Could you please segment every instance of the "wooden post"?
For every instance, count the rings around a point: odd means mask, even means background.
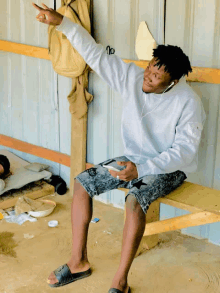
[[[141,253],[154,247],[158,244],[159,240],[159,235],[157,234],[153,234],[155,235],[143,236],[140,244],[136,254],[136,257],[141,254]],[[155,200],[157,201],[152,202],[150,205],[146,215],[146,226],[147,228],[147,224],[150,223],[154,222],[159,221],[160,211],[160,205],[159,201]]]
[[[70,178],[70,194],[73,195],[74,191],[74,177],[86,169],[86,154],[87,132],[87,118],[88,114],[87,113],[80,119],[76,119],[71,113],[71,160],[70,165],[71,163]],[[92,0],[86,0],[88,7],[89,14],[91,20],[91,6]],[[92,25],[92,20],[91,22],[91,27]],[[88,72],[85,74],[89,74]]]
[[[82,118],[78,119],[73,115],[71,115],[71,157],[70,184],[70,194],[73,195],[74,189],[74,177],[86,169],[86,148],[87,126],[87,112]]]

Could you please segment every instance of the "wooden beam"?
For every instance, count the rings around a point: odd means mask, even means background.
[[[51,150],[38,146],[13,138],[3,135],[0,134],[0,145],[23,152],[31,154],[57,163],[70,167],[70,156],[62,153]],[[94,166],[93,164],[87,163],[86,164],[86,169],[88,169]]]
[[[43,59],[50,60],[49,54],[48,53],[48,49],[34,46],[28,45],[12,42],[1,40],[0,41],[0,50],[9,52],[23,55],[27,56],[32,57]]]
[[[170,201],[178,202],[179,208],[183,208],[184,210],[184,205],[187,205],[191,207],[195,207],[200,209],[203,211],[207,211],[213,213],[220,214],[220,191],[215,189],[185,181],[184,181],[182,185],[164,197],[164,203],[166,199],[172,200]]]
[[[16,189],[13,193],[14,198],[11,198],[7,199],[7,198],[0,202],[0,209],[6,209],[15,206],[19,196],[23,196],[24,195],[31,199],[36,199],[49,195],[53,194],[55,191],[55,187],[45,182],[44,181],[43,185],[38,188],[37,186],[32,189],[28,190],[30,189],[25,190],[25,186],[22,190],[21,188],[22,191],[18,190],[17,192]]]
[[[209,68],[197,67],[192,67],[193,71],[193,72],[189,74],[186,78],[187,81],[194,82],[208,83],[215,84],[220,84],[220,69]],[[150,61],[139,60],[141,61],[135,61],[126,59],[122,60],[126,63],[134,62],[136,65],[144,69],[146,68],[149,62]]]
[[[27,45],[12,42],[1,40],[0,41],[0,50],[28,56],[38,58],[49,60],[50,60],[50,58],[48,54],[48,49],[44,48]],[[212,84],[220,84],[220,69],[210,68],[196,67],[192,67],[193,71],[186,79],[191,82],[211,83]],[[127,59],[123,59],[124,62],[127,63],[133,62],[134,63],[138,66],[145,69],[150,61],[140,60],[139,61]]]
[[[147,224],[145,228],[144,236],[147,236],[174,230],[186,228],[196,226],[218,222],[220,221],[220,215],[218,215],[208,212],[198,212],[200,213],[195,213],[187,215],[177,217],[165,220],[158,221],[151,223]]]
[[[70,165],[70,156],[51,150],[38,146],[13,138],[4,135],[0,135],[0,145],[8,147],[23,152],[31,154],[35,156],[43,158],[69,167]]]
[[[148,236],[143,236],[140,244],[137,251],[135,256],[137,257],[140,254],[146,250],[148,250],[156,246],[159,242],[159,234],[157,233],[158,234],[146,235]],[[148,224],[151,224],[156,222],[160,220],[160,203],[157,201],[155,201],[151,203],[151,204],[146,215],[146,226],[145,226],[146,228]]]
[[[157,201],[164,204],[172,206],[176,208],[183,209],[188,211],[192,213],[204,211],[203,209],[188,205],[189,204],[184,204],[176,201],[174,200],[167,199],[166,197],[161,197],[163,198],[158,198]],[[215,213],[220,215],[220,213],[216,213],[218,212]]]

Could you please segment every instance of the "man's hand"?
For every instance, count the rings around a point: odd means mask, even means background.
[[[138,174],[136,166],[133,162],[129,161],[130,162],[125,162],[121,161],[123,162],[118,162],[116,163],[120,165],[124,165],[127,167],[123,170],[118,172],[116,171],[109,170],[110,174],[114,177],[117,178],[118,175],[119,177],[119,179],[125,181],[129,181],[138,178]]]
[[[60,25],[63,19],[63,15],[62,15],[51,8],[47,7],[46,5],[42,3],[42,6],[46,9],[44,9],[40,7],[34,3],[32,3],[34,7],[40,11],[40,13],[36,16],[37,20],[43,23],[50,25]],[[47,19],[46,17],[47,15]]]

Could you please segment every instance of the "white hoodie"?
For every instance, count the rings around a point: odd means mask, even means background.
[[[121,130],[124,147],[124,156],[128,157],[137,167],[138,174],[138,178],[142,177],[146,175],[170,173],[179,170],[183,171],[188,177],[188,173],[197,171],[198,161],[198,149],[206,116],[202,103],[199,97],[186,82],[185,77],[181,78],[179,82],[170,90],[163,94],[144,93],[142,89],[144,74],[144,70],[133,63],[126,64],[123,60],[116,55],[108,55],[106,50],[101,44],[97,44],[91,35],[81,26],[72,22],[71,20],[64,16],[61,24],[55,28],[64,34],[90,67],[115,91],[119,92],[123,100],[123,106]]]

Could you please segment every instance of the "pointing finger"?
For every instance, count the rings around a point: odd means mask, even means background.
[[[51,10],[51,8],[50,8],[43,3],[42,2],[42,6],[46,8],[47,9]]]
[[[34,7],[40,11],[45,10],[37,5],[38,4],[32,3]]]

